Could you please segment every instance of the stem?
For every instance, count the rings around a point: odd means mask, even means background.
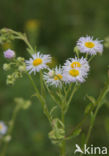
[[[36,84],[35,84],[33,79],[32,79],[31,75],[30,75],[27,73],[28,76],[34,89],[36,93],[36,96],[39,100],[42,106],[44,113],[48,119],[50,124],[51,124],[51,120],[49,112],[47,107],[46,102],[42,95],[40,93],[36,86]]]
[[[104,88],[98,98],[96,102],[96,106],[97,106],[95,111],[91,118],[91,120],[89,128],[85,142],[85,144],[88,144],[88,142],[90,138],[92,130],[94,126],[95,120],[98,113],[103,104],[103,101],[109,91],[109,80],[108,80],[105,87]],[[82,156],[82,155],[83,154],[79,155]]]
[[[18,105],[16,105],[15,109],[14,109],[11,121],[10,126],[8,130],[7,136],[11,136],[11,135],[14,125],[17,114],[19,110]],[[1,156],[5,156],[6,152],[9,142],[10,141],[6,141],[4,145],[3,150],[1,154]]]
[[[72,129],[69,133],[69,135],[68,133],[65,137],[66,140],[70,139],[68,138],[72,136],[74,131],[82,126],[86,120],[88,116],[87,114],[85,117],[84,115],[84,118],[74,127]]]
[[[40,80],[41,90],[41,94],[44,98],[45,94],[45,89],[43,79],[43,75],[41,70],[40,72]]]
[[[66,154],[66,141],[64,140],[62,141],[61,152],[61,156],[65,156]],[[61,114],[61,119],[64,125],[65,125],[65,120],[64,122],[65,114],[63,109],[62,107]]]
[[[30,50],[28,51],[30,55],[34,54],[34,50],[29,42],[27,37],[26,34],[25,34],[18,32],[15,31],[11,29],[8,29],[6,28],[7,31],[13,33],[11,34],[17,35],[13,38],[23,40]]]
[[[87,59],[89,54],[87,52],[85,58]]]
[[[37,94],[40,94],[38,89],[37,89],[36,85],[33,80],[30,74],[26,73],[29,79],[30,80],[33,87]]]
[[[90,63],[93,59],[95,56],[96,55],[92,55],[88,61]]]
[[[79,87],[81,85],[76,85],[76,83],[71,94],[67,103],[66,102],[65,114],[67,112],[72,99],[72,98]]]

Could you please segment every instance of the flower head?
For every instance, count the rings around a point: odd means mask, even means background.
[[[7,126],[5,125],[3,121],[0,121],[0,135],[2,135],[6,134],[7,130]]]
[[[98,53],[102,54],[103,50],[103,45],[100,43],[103,41],[96,40],[98,39],[94,40],[93,37],[87,36],[85,37],[81,37],[77,42],[77,47],[80,51],[82,53],[87,53],[91,55],[96,55]]]
[[[48,69],[49,71],[44,73],[44,77],[43,75],[44,79],[49,86],[62,87],[63,73],[62,69],[60,66],[59,68],[57,67],[54,69]]]
[[[29,31],[34,31],[38,29],[36,28],[38,28],[40,24],[38,20],[34,19],[31,19],[27,21],[25,25],[26,30]]]
[[[26,62],[26,68],[28,72],[29,70],[30,75],[33,71],[35,75],[36,71],[37,72],[41,71],[40,70],[48,68],[47,63],[51,62],[51,56],[49,55],[44,55],[39,53],[41,52],[36,52],[38,53],[31,56],[33,57],[28,60],[24,62]]]
[[[11,59],[15,57],[15,52],[13,50],[9,49],[4,52],[4,57],[8,59]]]
[[[79,82],[81,83],[84,82],[86,77],[87,77],[89,69],[89,67],[88,63],[86,59],[82,57],[83,58],[79,59],[75,57],[76,58],[71,58],[66,61],[63,67],[63,80],[66,82],[64,83]]]

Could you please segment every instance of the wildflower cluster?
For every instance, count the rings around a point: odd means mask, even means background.
[[[29,79],[30,80],[35,92],[34,96],[36,96],[42,106],[43,111],[47,118],[51,126],[51,130],[48,135],[52,142],[53,143],[58,145],[61,149],[61,156],[65,156],[65,143],[66,139],[80,135],[81,129],[81,124],[72,132],[70,136],[67,137],[66,133],[65,116],[68,110],[73,97],[75,93],[79,88],[81,84],[85,82],[91,67],[90,68],[90,63],[93,58],[98,54],[102,55],[103,51],[103,46],[102,41],[96,40],[89,36],[84,37],[80,37],[76,44],[74,48],[74,52],[75,56],[67,59],[63,65],[55,66],[55,68],[50,67],[50,63],[52,62],[52,57],[48,54],[43,54],[38,51],[34,50],[28,40],[25,34],[22,34],[9,29],[4,29],[0,32],[5,32],[5,35],[10,33],[15,39],[20,39],[24,41],[28,47],[27,51],[32,56],[27,60],[21,57],[17,57],[13,50],[9,49],[4,52],[4,56],[8,62],[3,65],[3,69],[8,72],[12,72],[7,77],[7,84],[14,84],[17,79],[22,77],[25,72]],[[85,114],[91,114],[91,128],[93,127],[94,121],[98,111],[102,104],[105,97],[109,90],[109,81],[100,96],[97,100],[92,97],[88,96],[88,98],[91,102],[85,110]],[[19,108],[26,109],[31,105],[31,101],[25,101],[21,98],[16,98],[15,101],[17,105],[18,103],[15,113]],[[1,122],[0,133],[4,134],[7,130],[6,126]],[[52,99],[54,105],[49,108],[47,100],[48,95]],[[34,81],[33,76],[39,76],[40,82],[40,87],[37,87],[37,83]],[[86,144],[88,141],[91,133],[89,128],[89,133],[86,139]],[[55,111],[57,108],[60,113],[56,115]],[[45,92],[49,92],[47,97]],[[95,114],[93,112],[95,108]],[[4,37],[2,35],[0,38]],[[4,130],[2,129],[4,125]]]
[[[27,61],[26,62],[26,67],[27,71],[29,71],[30,75],[33,71],[35,75],[37,71],[38,72],[43,69],[48,69],[46,70],[48,71],[44,72],[43,77],[47,84],[47,85],[52,86],[58,87],[62,87],[63,83],[68,84],[74,82],[78,83],[83,83],[87,77],[90,68],[89,65],[87,58],[81,57],[80,59],[77,55],[75,58],[71,58],[67,59],[65,63],[62,67],[60,66],[53,69],[50,69],[47,65],[51,60],[51,56],[49,55],[44,55],[39,52],[36,53],[38,54],[33,54],[31,58]],[[98,53],[100,53],[100,55],[103,51],[103,46],[101,43],[101,41],[95,40],[93,40],[93,37],[86,36],[88,37],[81,37],[77,42],[76,49],[81,53],[85,53],[91,55],[95,55]]]

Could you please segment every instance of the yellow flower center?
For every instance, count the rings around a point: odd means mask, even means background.
[[[62,79],[62,75],[60,74],[58,74],[54,76],[54,80],[61,80]]]
[[[39,25],[39,21],[32,19],[33,20],[28,20],[26,23],[25,28],[30,31],[36,30],[37,29]]]
[[[79,75],[79,71],[75,69],[73,69],[69,71],[69,74],[74,77],[75,77]]]
[[[42,59],[38,58],[34,60],[33,63],[34,66],[38,66],[38,65],[42,64]]]
[[[81,64],[78,62],[73,62],[71,65],[72,68],[79,67],[81,67]]]
[[[1,124],[0,126],[0,130],[2,130],[3,126]]]
[[[92,48],[96,45],[92,42],[86,42],[85,45],[87,48]]]

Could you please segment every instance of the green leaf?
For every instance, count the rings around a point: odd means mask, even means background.
[[[87,114],[88,114],[92,107],[92,103],[89,103],[86,107],[84,113]]]
[[[89,101],[93,103],[95,106],[96,100],[94,97],[86,95],[88,96],[85,97],[87,97]]]
[[[74,130],[72,134],[65,139],[67,140],[71,140],[69,139],[74,138],[78,136],[79,136],[82,130],[82,129],[79,128],[79,129]]]

